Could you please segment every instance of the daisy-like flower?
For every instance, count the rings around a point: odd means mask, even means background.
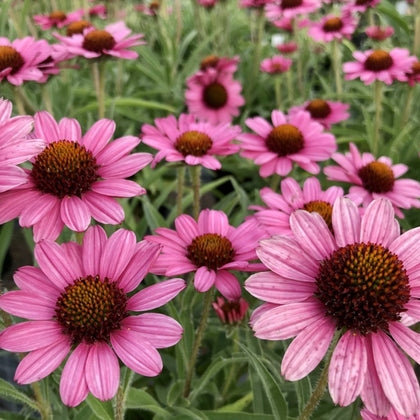
[[[220,72],[215,68],[209,67],[204,71],[200,71],[187,79],[187,89],[185,93],[186,103],[188,107],[189,113],[196,115],[200,119],[206,120],[213,124],[225,122],[231,122],[234,117],[239,115],[239,107],[245,104],[245,100],[241,94],[242,86],[239,81],[235,80],[230,72]]]
[[[310,25],[310,20],[306,18],[292,18],[282,17],[282,18],[272,21],[272,24],[277,27],[288,32],[293,33],[294,29],[294,25],[295,25],[297,30],[302,29]]]
[[[112,120],[103,119],[97,122],[82,136],[79,123],[74,119],[64,118],[58,124],[47,111],[35,113],[34,128],[34,136],[45,140],[46,148],[32,159],[32,169],[27,171],[27,182],[19,187],[0,194],[0,224],[19,216],[20,225],[24,227],[34,226],[34,240],[37,242],[45,238],[56,240],[65,225],[74,231],[81,232],[87,229],[92,217],[99,222],[113,225],[121,223],[124,219],[123,207],[112,197],[132,197],[144,194],[145,190],[135,182],[123,178],[131,176],[149,164],[153,157],[148,153],[140,153],[128,154],[141,142],[138,137],[131,136],[121,137],[108,144],[115,130],[115,124]]]
[[[330,14],[322,18],[320,22],[312,22],[307,34],[318,42],[330,42],[334,40],[341,40],[344,38],[350,39],[357,26],[357,21],[353,15],[349,14],[344,14],[341,16]]]
[[[270,0],[240,0],[239,5],[239,7],[244,8],[261,9],[268,3],[272,1]]]
[[[26,37],[21,39],[17,39],[11,42],[6,38],[0,36],[0,81],[6,78],[8,82],[14,85],[20,85],[25,81],[31,80],[38,81],[43,78],[43,73],[38,69],[39,64],[48,58],[50,51],[50,47],[46,40],[35,41],[34,37]]]
[[[241,296],[239,299],[233,300],[227,300],[219,296],[216,301],[212,303],[213,308],[221,321],[225,324],[235,325],[240,323],[244,319],[248,309],[249,305]]]
[[[349,108],[349,104],[320,99],[314,99],[306,102],[302,105],[293,107],[288,111],[290,115],[302,110],[309,112],[312,118],[323,125],[325,129],[329,130],[331,127],[331,125],[348,119],[350,115],[347,111]]]
[[[416,60],[412,65],[411,70],[408,74],[407,72],[407,80],[410,86],[414,86],[416,83],[420,83],[420,61]]]
[[[82,56],[89,59],[107,55],[125,59],[137,59],[138,53],[127,48],[147,43],[139,40],[145,35],[142,34],[130,35],[131,31],[122,20],[120,21],[106,26],[104,30],[96,29],[92,26],[83,29],[83,33],[73,33],[72,36],[62,36],[56,33],[52,34],[64,44],[70,53],[78,56]]]
[[[408,417],[404,416],[399,413],[392,407],[391,408],[389,412],[386,416],[378,416],[374,414],[373,414],[368,410],[366,408],[362,409],[360,413],[362,418],[362,420],[420,420],[420,414],[415,415]]]
[[[297,51],[298,47],[297,43],[293,41],[285,43],[279,44],[276,47],[280,53],[281,52],[283,54],[291,54],[296,51]]]
[[[260,71],[275,74],[280,74],[285,72],[289,70],[292,64],[292,60],[284,57],[280,55],[277,55],[270,58],[263,59],[260,65]]]
[[[282,18],[295,18],[315,11],[321,7],[321,3],[320,0],[281,0],[278,2],[272,3],[268,3],[265,7],[265,14],[268,20],[272,21],[276,21]]]
[[[407,77],[406,73],[409,73],[413,63],[416,61],[416,57],[410,56],[410,52],[406,49],[399,48],[395,48],[388,52],[383,50],[369,50],[365,52],[355,51],[352,56],[358,61],[343,63],[343,69],[346,80],[351,80],[359,78],[367,85],[372,84],[376,79],[382,81],[389,86],[394,80],[407,81]]]
[[[363,204],[364,208],[374,199],[383,197],[389,199],[393,206],[396,214],[399,218],[404,218],[404,215],[400,209],[410,209],[411,207],[420,208],[420,183],[412,179],[397,179],[407,172],[408,168],[405,164],[399,164],[393,165],[392,160],[388,157],[383,156],[377,159],[370,153],[365,152],[362,155],[355,144],[350,143],[350,152],[345,154],[336,153],[332,155],[332,159],[340,166],[328,166],[324,168],[324,172],[327,176],[329,180],[352,183],[354,185],[350,187],[348,197],[358,204]]]
[[[321,215],[300,210],[291,215],[290,224],[295,237],[279,236],[261,241],[256,253],[270,271],[254,274],[245,283],[246,290],[256,297],[266,302],[252,314],[251,324],[257,338],[272,340],[295,338],[283,356],[281,371],[287,380],[297,381],[309,374],[323,359],[335,334],[338,341],[329,364],[328,379],[329,392],[335,404],[347,406],[360,396],[366,407],[376,415],[387,415],[391,405],[407,417],[420,411],[420,389],[413,367],[403,351],[420,363],[419,335],[404,324],[405,315],[420,321],[419,269],[420,257],[417,252],[417,245],[420,239],[420,227],[401,234],[389,199],[378,199],[371,203],[362,218],[357,207],[350,199],[339,197],[333,206],[332,221],[334,237]]]
[[[63,45],[59,44],[52,44],[48,46],[50,49],[48,57],[45,60],[38,64],[38,69],[42,71],[43,77],[37,82],[41,83],[45,83],[51,75],[55,75],[59,74],[60,70],[60,63],[70,59],[74,56],[70,55],[67,50]]]
[[[365,32],[368,37],[375,40],[380,41],[384,40],[388,38],[393,35],[394,31],[394,28],[390,26],[383,27],[377,26],[370,26],[366,28]]]
[[[261,165],[259,173],[264,178],[276,173],[284,177],[290,173],[294,162],[306,171],[312,174],[318,174],[320,170],[319,165],[315,162],[328,160],[337,148],[334,135],[323,132],[323,126],[312,119],[309,112],[303,111],[287,116],[280,111],[273,110],[271,116],[272,124],[260,117],[249,118],[244,123],[258,134],[244,133],[239,135],[238,139],[241,143],[241,156],[255,160],[255,164]]]
[[[214,68],[219,74],[224,72],[232,74],[236,72],[239,61],[239,55],[232,58],[224,57],[219,57],[215,55],[209,55],[203,59],[200,63],[200,69],[203,73],[209,68]],[[199,71],[198,74],[202,74]]]
[[[106,19],[107,15],[107,10],[105,5],[97,4],[99,5],[94,5],[93,7],[89,8],[88,12],[89,16],[97,16],[102,19]]]
[[[344,13],[354,13],[359,12],[364,13],[369,8],[373,8],[382,0],[348,0],[348,3],[344,5],[342,9]]]
[[[167,228],[159,228],[155,230],[157,235],[147,236],[146,240],[160,244],[163,248],[160,256],[152,267],[151,272],[168,276],[179,275],[195,271],[194,284],[197,291],[206,292],[214,285],[224,297],[230,300],[237,300],[241,295],[241,287],[238,280],[229,270],[252,272],[262,269],[262,264],[248,262],[256,259],[255,247],[263,235],[255,220],[246,221],[236,228],[230,225],[226,214],[221,211],[207,209],[200,212],[198,223],[189,215],[178,216],[175,220],[175,231]]]
[[[77,11],[71,12],[67,14],[61,10],[57,10],[52,12],[48,15],[34,15],[33,18],[36,24],[40,25],[42,30],[46,30],[54,27],[61,28],[73,22],[80,20],[84,14],[84,9],[78,9]]]
[[[67,37],[71,37],[76,34],[80,34],[83,35],[84,30],[87,28],[93,28],[93,26],[91,22],[84,20],[79,20],[69,24],[66,30],[66,35]],[[72,53],[72,57],[76,56]]]
[[[251,217],[255,217],[259,224],[270,236],[275,235],[285,235],[292,236],[292,232],[290,226],[290,215],[300,209],[310,212],[317,212],[322,216],[332,232],[332,211],[333,205],[336,199],[344,195],[342,187],[333,186],[323,191],[318,178],[312,177],[305,180],[302,190],[297,181],[292,178],[286,178],[281,181],[281,194],[276,193],[271,189],[267,187],[263,188],[260,192],[262,200],[267,206],[251,206],[251,208],[258,211]]]
[[[161,282],[144,288],[135,294],[131,294],[141,283],[159,252],[159,246],[145,241],[137,243],[134,232],[120,229],[108,238],[100,226],[88,228],[81,245],[72,242],[60,245],[47,239],[35,246],[35,257],[40,267],[22,267],[15,274],[14,279],[20,290],[8,292],[0,297],[0,307],[9,313],[30,320],[9,327],[0,333],[0,347],[11,352],[30,352],[20,363],[15,374],[15,380],[20,384],[32,383],[46,377],[57,368],[70,353],[62,371],[60,383],[60,393],[63,403],[69,406],[77,406],[86,398],[89,392],[101,400],[110,400],[116,393],[119,385],[120,369],[118,359],[129,368],[143,376],[156,376],[162,371],[162,359],[157,349],[172,346],[180,340],[183,328],[173,319],[163,314],[146,312],[166,304],[186,286],[183,279],[174,279]]]
[[[221,168],[221,163],[213,155],[230,155],[239,151],[239,146],[231,142],[239,135],[242,129],[238,126],[232,126],[228,123],[223,123],[215,125],[202,121],[196,121],[195,115],[187,114],[181,114],[178,121],[174,116],[157,119],[155,121],[156,127],[144,123],[142,129],[142,141],[149,146],[159,150],[153,161],[152,167],[164,158],[169,162],[182,161],[189,165],[201,165],[210,169],[216,170]]]
[[[27,135],[32,131],[33,123],[33,118],[29,116],[21,116],[11,117],[12,109],[12,103],[0,97],[0,193],[11,189],[25,183],[27,178],[25,172],[18,165],[29,160],[43,150],[45,146],[44,140],[38,139],[27,138]]]

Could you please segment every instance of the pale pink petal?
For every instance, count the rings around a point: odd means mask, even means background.
[[[180,237],[186,244],[190,244],[194,238],[200,235],[197,224],[191,216],[187,215],[181,215],[175,219],[175,226],[176,230]]]
[[[41,219],[46,217],[55,207],[58,200],[57,198],[49,194],[41,194],[38,198],[25,206],[19,218],[19,222],[22,227],[29,227],[40,221]]]
[[[103,228],[99,226],[93,226],[88,228],[84,236],[83,241],[82,247],[83,251],[82,254],[84,271],[84,275],[90,275],[95,276],[99,274],[100,270],[100,262],[104,246],[107,240],[106,234]]]
[[[113,351],[107,343],[99,341],[91,345],[86,361],[85,370],[86,382],[90,392],[96,397],[102,401],[110,399],[114,397],[118,389],[120,376],[120,369],[118,359]]]
[[[70,229],[77,232],[81,232],[85,231],[88,227],[90,223],[91,217],[90,212],[88,207],[82,200],[82,199],[76,196],[66,196],[61,201],[61,209],[60,213],[63,221]]]
[[[61,204],[59,200],[57,200],[53,209],[49,212],[48,217],[45,217],[35,224],[33,228],[34,241],[37,242],[41,241],[42,239],[46,239],[55,240],[59,235],[64,228],[64,224],[61,218],[60,210]]]
[[[1,296],[0,297],[0,307],[5,311],[16,316],[33,320],[48,320],[53,318],[55,314],[55,303],[56,299],[40,295],[38,296],[31,291],[16,290],[8,292]]]
[[[198,228],[200,234],[207,233],[214,233],[219,235],[226,236],[229,229],[229,222],[227,216],[224,212],[215,210],[210,210],[206,209],[206,210],[201,211],[198,220]]]
[[[13,278],[16,285],[21,289],[29,292],[36,293],[50,297],[57,297],[61,293],[62,289],[50,281],[40,268],[36,267],[29,266],[25,266],[19,268],[14,274]]]
[[[101,180],[96,182],[92,185],[92,191],[101,194],[113,197],[132,197],[142,195],[146,193],[146,190],[138,184],[136,182],[124,179],[109,179],[105,180]]]
[[[91,126],[90,128],[79,142],[95,155],[101,151],[111,139],[112,136],[115,130],[115,122],[111,120],[105,119],[101,119]]]
[[[81,128],[79,123],[76,119],[68,118],[62,118],[58,124],[59,131],[61,140],[67,140],[77,142],[82,138],[81,132]]]
[[[338,247],[343,247],[347,245],[359,242],[360,238],[360,212],[354,202],[347,198],[340,197],[334,202],[332,216],[332,223],[335,239]]]
[[[83,200],[87,205],[91,214],[94,219],[101,223],[114,225],[122,222],[125,216],[124,211],[120,204],[115,200],[113,198],[96,193],[92,191],[87,192],[89,193],[84,194]]]
[[[216,279],[216,272],[213,270],[209,270],[207,266],[203,266],[198,268],[195,274],[194,279],[194,286],[198,292],[205,292],[209,290],[215,283]]]
[[[403,325],[399,322],[391,322],[389,325],[389,331],[392,337],[403,350],[414,360],[418,363],[420,363],[420,334],[407,327]]]
[[[231,273],[227,271],[223,270],[218,270],[216,274],[215,285],[216,289],[225,297],[229,300],[234,300],[238,299],[241,295],[241,287],[237,278]]]
[[[408,270],[415,266],[419,263],[418,250],[418,246],[420,239],[420,227],[416,227],[405,232],[400,236],[393,241],[389,246],[389,250],[397,255],[404,263],[404,268]]]
[[[35,114],[34,119],[35,137],[45,139],[48,143],[55,142],[60,140],[59,135],[58,125],[54,118],[46,111],[40,111]]]

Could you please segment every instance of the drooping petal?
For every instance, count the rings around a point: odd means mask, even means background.
[[[237,278],[233,274],[228,271],[222,270],[218,270],[216,274],[215,285],[216,289],[225,297],[229,300],[234,300],[238,299],[241,295],[241,287]]]
[[[204,266],[198,268],[195,274],[194,279],[194,286],[198,292],[205,292],[209,290],[215,283],[216,279],[216,272],[213,270],[208,269],[208,267]]]
[[[71,196],[65,197],[61,200],[60,214],[64,224],[74,231],[78,232],[82,232],[86,230],[90,224],[91,216],[88,206],[84,203],[82,199],[76,196]]]

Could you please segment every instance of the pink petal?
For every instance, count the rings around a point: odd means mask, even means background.
[[[360,242],[360,212],[354,202],[347,198],[340,197],[334,202],[332,216],[332,223],[336,242],[339,247],[343,247],[349,244]]]
[[[16,316],[33,320],[47,320],[52,319],[55,315],[55,307],[56,299],[47,298],[45,295],[43,296],[34,295],[32,291],[30,292],[20,290],[16,291],[10,291],[0,297],[0,307],[5,311]]]
[[[42,239],[46,239],[55,240],[59,235],[63,229],[64,224],[61,218],[60,211],[61,201],[57,200],[54,207],[47,216],[42,219],[37,223],[33,226],[34,241],[37,242],[41,241]]]
[[[146,193],[145,189],[135,182],[133,181],[122,179],[109,179],[105,180],[101,180],[96,182],[92,185],[92,191],[101,194],[113,197],[132,197],[142,195]]]
[[[93,226],[88,228],[84,236],[82,246],[83,250],[82,254],[84,271],[84,275],[90,275],[95,276],[100,273],[100,262],[102,255],[107,239],[106,233],[102,227],[98,226]]]
[[[420,334],[405,326],[398,322],[391,322],[389,325],[389,331],[392,337],[403,350],[413,359],[418,363],[420,363]]]
[[[70,197],[64,197],[61,201],[61,209],[60,213],[63,221],[70,229],[77,232],[81,232],[85,231],[88,227],[90,223],[91,217],[88,206],[77,196],[72,196]]]
[[[122,222],[125,216],[124,211],[120,204],[111,197],[106,196],[90,191],[83,196],[83,200],[87,205],[91,214],[94,219],[101,223],[114,225]]]
[[[37,138],[41,138],[47,140],[48,143],[55,142],[60,140],[59,135],[58,125],[54,118],[46,111],[41,111],[36,113],[34,118],[35,120],[34,126],[35,130],[35,134]]]
[[[35,224],[48,215],[51,210],[53,210],[57,202],[57,198],[49,194],[42,194],[35,200],[27,204],[20,215],[19,222],[22,227],[29,227]]]
[[[153,155],[146,153],[135,153],[130,155],[122,157],[120,160],[109,165],[103,166],[98,170],[98,175],[104,178],[125,178],[131,176],[142,169],[150,163],[153,159]]]
[[[195,238],[200,235],[197,224],[191,216],[187,215],[179,215],[175,220],[175,226],[176,230],[180,237],[186,244],[190,244],[193,240]]]
[[[198,219],[198,227],[200,234],[207,233],[214,233],[219,234],[223,236],[227,235],[229,228],[229,222],[226,214],[221,211],[214,210],[210,210],[206,209],[201,212]]]
[[[25,266],[19,268],[14,274],[13,278],[16,285],[21,289],[32,293],[36,292],[36,293],[44,295],[48,297],[57,297],[61,293],[61,289],[58,287],[47,278],[40,268],[36,267],[29,266]]]
[[[60,136],[60,139],[78,142],[81,140],[81,128],[79,123],[76,119],[68,118],[62,118],[58,124]]]
[[[225,297],[229,300],[234,300],[238,299],[241,295],[241,287],[237,278],[233,274],[228,271],[222,270],[218,270],[216,274],[215,285],[216,289]]]
[[[115,122],[111,120],[105,119],[101,119],[91,126],[91,127],[85,134],[81,140],[80,143],[85,146],[88,150],[92,152],[94,156],[102,150],[111,139],[114,133],[115,129]]]
[[[113,351],[106,342],[95,342],[90,348],[86,361],[85,369],[86,373],[86,382],[90,392],[96,397],[102,401],[110,399],[114,397],[118,389],[120,376],[120,369],[118,359]]]
[[[197,291],[201,292],[205,292],[209,290],[215,283],[216,279],[216,273],[214,270],[210,270],[205,266],[203,266],[198,268],[195,274],[194,279],[194,286]]]
[[[363,386],[367,365],[367,354],[365,346],[365,338],[355,334],[351,331],[347,331],[340,339],[333,353],[329,368],[329,388],[330,394],[335,404],[342,406],[346,406],[350,404],[357,398],[361,391]]]

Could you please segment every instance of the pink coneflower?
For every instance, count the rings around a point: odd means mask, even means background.
[[[33,122],[33,118],[29,116],[21,116],[11,117],[12,109],[12,103],[0,97],[0,193],[11,189],[25,183],[27,178],[25,172],[18,165],[29,160],[43,150],[45,146],[44,140],[38,139],[27,138],[27,136],[32,130]]]
[[[361,413],[362,420],[420,420],[420,414],[418,414],[408,417],[404,416],[400,414],[392,407],[391,408],[386,416],[378,416],[372,413],[368,410],[365,408],[361,410],[360,415]]]
[[[297,43],[293,41],[291,41],[289,42],[280,44],[276,46],[277,50],[283,54],[291,54],[296,51],[297,51],[298,47]]]
[[[420,407],[420,389],[413,367],[403,351],[419,363],[420,357],[417,344],[420,336],[404,324],[402,317],[409,316],[420,321],[418,293],[420,257],[416,251],[420,236],[420,228],[410,230],[400,236],[400,226],[395,219],[391,203],[385,199],[378,199],[371,203],[362,218],[354,202],[347,198],[339,197],[333,206],[332,221],[334,237],[321,215],[300,210],[291,215],[290,224],[295,237],[279,236],[261,241],[257,254],[270,271],[254,274],[245,283],[246,290],[256,297],[267,302],[251,315],[251,324],[256,336],[261,339],[276,340],[295,338],[284,354],[281,371],[287,380],[297,381],[312,372],[324,357],[334,336],[338,339],[328,369],[328,386],[333,402],[343,407],[351,404],[359,395],[367,408],[377,415],[387,415],[391,405],[406,416],[416,415]]]
[[[304,110],[310,113],[311,117],[316,121],[320,123],[328,130],[331,128],[331,125],[348,119],[350,115],[347,111],[349,108],[349,104],[339,102],[335,102],[321,99],[314,99],[306,102],[302,105],[293,107],[289,110],[289,114],[291,115],[299,111]]]
[[[376,6],[381,0],[348,0],[348,3],[344,5],[342,9],[344,13],[350,13],[361,12],[361,13],[365,12],[368,8],[372,8]]]
[[[210,55],[203,59],[200,63],[200,70],[191,77],[195,77],[202,74],[204,72],[209,68],[213,68],[219,73],[230,73],[232,74],[236,72],[238,66],[239,60],[239,56],[235,56],[231,58],[227,57],[219,57],[215,55]]]
[[[341,16],[330,14],[322,18],[320,22],[313,22],[308,31],[308,35],[318,42],[330,42],[334,40],[341,40],[344,38],[350,39],[357,26],[357,21],[351,14],[344,14]]]
[[[186,102],[189,112],[201,119],[206,120],[213,124],[225,122],[231,122],[232,118],[239,115],[239,107],[245,104],[244,97],[240,94],[242,87],[239,81],[234,80],[231,72],[219,72],[216,68],[208,67],[205,71],[201,71],[187,79],[187,89],[185,93]]]
[[[0,81],[6,78],[8,82],[14,85],[20,85],[25,81],[31,80],[38,81],[43,77],[43,73],[38,68],[39,64],[48,58],[50,50],[48,43],[44,40],[35,41],[34,37],[26,37],[21,39],[17,39],[11,42],[6,38],[0,36]]]
[[[255,217],[259,224],[270,236],[278,234],[292,236],[292,232],[290,226],[290,215],[296,211],[302,209],[311,212],[315,212],[320,213],[332,232],[332,211],[333,205],[336,199],[344,194],[342,187],[333,186],[323,191],[318,179],[314,177],[306,178],[302,190],[297,181],[292,178],[286,178],[281,181],[281,194],[276,193],[271,189],[267,187],[261,189],[260,193],[262,200],[268,207],[258,206],[249,207],[258,211],[251,217]]]
[[[36,242],[44,238],[56,240],[65,225],[74,231],[81,232],[87,229],[92,217],[100,223],[111,224],[120,224],[124,219],[124,209],[112,197],[132,197],[144,194],[145,190],[135,182],[126,179],[139,171],[152,161],[152,155],[148,153],[140,153],[128,154],[141,142],[138,137],[128,136],[117,139],[108,144],[115,130],[115,124],[112,120],[103,119],[97,122],[82,136],[79,123],[74,119],[64,118],[58,124],[48,112],[43,111],[35,114],[34,136],[45,140],[46,146],[44,150],[32,159],[32,169],[27,171],[27,183],[19,187],[1,194],[0,199],[0,224],[19,216],[20,225],[24,227],[34,226],[34,238]]]
[[[240,323],[244,319],[248,309],[249,305],[245,300],[241,297],[235,300],[227,300],[219,296],[216,301],[212,303],[213,308],[221,321],[225,324],[235,325]]]
[[[210,8],[209,9],[213,7],[217,4],[219,0],[197,0],[197,3],[206,8]]]
[[[197,222],[189,215],[178,216],[175,220],[175,231],[167,228],[160,228],[156,229],[157,236],[146,236],[147,240],[157,243],[163,246],[161,255],[151,269],[152,272],[169,276],[179,275],[195,271],[194,284],[197,291],[206,292],[214,285],[224,297],[230,300],[238,299],[241,295],[241,287],[237,279],[229,270],[250,272],[260,270],[264,265],[257,263],[252,263],[248,261],[256,259],[255,249],[262,234],[255,220],[246,221],[236,228],[230,225],[226,214],[220,211],[206,209],[201,212]]]
[[[395,80],[403,81],[407,81],[406,73],[409,73],[412,65],[416,61],[415,57],[409,55],[410,53],[407,49],[395,48],[388,52],[381,50],[369,50],[365,52],[355,51],[352,56],[358,61],[343,63],[343,69],[346,80],[351,80],[359,78],[367,85],[371,84],[375,80],[379,80],[389,85]]]
[[[66,35],[67,37],[71,37],[76,34],[80,34],[83,35],[84,30],[87,28],[93,28],[93,26],[91,22],[84,20],[80,20],[72,23],[67,26],[66,31]],[[72,56],[76,56],[73,53]]]
[[[278,20],[282,18],[296,18],[306,14],[311,13],[315,11],[321,7],[321,3],[320,0],[280,0],[279,2],[273,3],[268,3],[265,8],[265,14],[268,20],[273,21]]]
[[[350,143],[350,152],[345,154],[333,153],[332,158],[339,166],[328,166],[324,168],[324,172],[327,176],[329,180],[353,183],[348,195],[352,200],[358,204],[362,203],[365,207],[374,199],[383,197],[389,199],[394,206],[394,210],[398,217],[405,218],[400,208],[407,209],[413,207],[420,208],[420,183],[412,179],[397,179],[407,172],[408,168],[405,164],[392,165],[392,160],[388,157],[383,156],[377,159],[370,153],[365,153],[361,154],[355,144]]]
[[[292,60],[284,57],[280,55],[276,55],[271,58],[267,58],[262,61],[260,65],[260,71],[275,74],[280,74],[285,72],[289,70],[292,64]]]
[[[408,82],[410,86],[414,86],[416,83],[420,83],[420,61],[416,60],[412,65],[410,72],[406,74],[407,76]]]
[[[260,9],[264,7],[267,3],[271,2],[271,0],[240,0],[239,5],[239,7],[243,8],[247,8]]]
[[[119,385],[120,369],[118,359],[130,369],[144,376],[156,376],[162,371],[162,360],[157,349],[172,346],[181,339],[182,328],[174,319],[159,313],[144,313],[136,316],[132,312],[144,312],[164,305],[178,294],[186,286],[182,278],[164,281],[145,288],[134,294],[130,293],[139,286],[159,252],[159,247],[145,241],[137,243],[134,232],[121,229],[108,238],[100,226],[88,228],[81,245],[72,242],[60,245],[47,240],[35,245],[35,257],[40,267],[22,267],[16,272],[14,279],[20,290],[8,292],[0,297],[0,307],[9,313],[30,320],[9,327],[0,333],[0,347],[11,352],[30,352],[20,363],[15,374],[15,380],[20,384],[32,383],[46,377],[57,368],[70,353],[62,371],[60,383],[60,393],[63,403],[69,406],[77,406],[86,398],[89,392],[101,400],[108,400],[115,396]]]
[[[273,25],[279,28],[289,32],[293,33],[296,26],[296,29],[302,29],[310,25],[310,20],[306,18],[290,18],[282,17],[284,18],[277,19],[273,21],[272,22]]]
[[[44,83],[48,80],[49,76],[59,74],[60,70],[60,63],[70,59],[74,56],[70,55],[67,50],[63,45],[59,44],[52,44],[48,46],[50,48],[48,57],[45,60],[38,64],[38,69],[42,71],[43,77],[37,82]]]
[[[231,143],[241,131],[240,126],[232,126],[228,123],[223,123],[216,125],[201,121],[197,121],[194,115],[188,114],[181,114],[178,121],[173,115],[165,118],[159,118],[155,120],[156,128],[152,125],[144,124],[142,128],[142,141],[149,146],[159,150],[153,162],[152,167],[165,158],[168,162],[183,161],[189,165],[201,165],[210,169],[216,170],[221,168],[221,164],[214,155],[224,156],[239,152],[239,145]]]
[[[78,9],[77,11],[71,12],[67,14],[60,10],[54,11],[48,15],[34,15],[33,18],[36,24],[40,25],[42,30],[46,30],[54,27],[61,28],[73,22],[81,19],[84,14],[84,9]]]
[[[98,4],[90,8],[89,8],[88,12],[89,16],[96,16],[102,19],[106,19],[107,15],[107,10],[105,5]]]
[[[261,165],[259,173],[263,178],[276,173],[282,176],[289,175],[294,162],[306,171],[313,174],[319,173],[320,169],[316,162],[329,159],[336,148],[335,138],[332,134],[323,132],[323,126],[312,119],[309,112],[301,111],[289,116],[277,110],[273,110],[271,116],[272,124],[260,117],[249,118],[244,123],[258,134],[244,133],[237,137],[241,144],[241,156],[255,160],[255,164]]]
[[[96,29],[90,26],[83,30],[83,34],[73,32],[72,36],[62,36],[56,33],[52,34],[65,45],[70,53],[78,56],[82,56],[86,58],[95,58],[106,55],[127,59],[134,59],[138,57],[138,53],[127,48],[145,44],[145,42],[140,40],[144,35],[142,34],[130,35],[131,31],[122,20],[109,25],[103,30]]]
[[[375,40],[380,41],[384,40],[388,38],[394,34],[394,28],[390,26],[383,27],[377,26],[370,26],[366,28],[365,32],[368,37]]]

